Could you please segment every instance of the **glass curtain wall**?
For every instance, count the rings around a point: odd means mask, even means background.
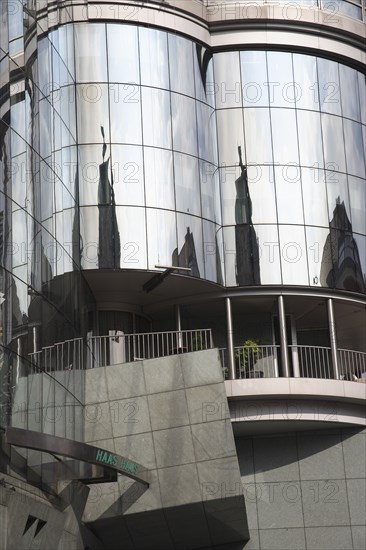
[[[214,74],[219,156],[219,165],[224,238],[224,261],[227,286],[251,284],[272,284],[321,286],[364,293],[366,266],[365,208],[366,203],[365,156],[366,119],[365,76],[350,67],[332,61],[303,54],[283,52],[242,51],[214,54]]]

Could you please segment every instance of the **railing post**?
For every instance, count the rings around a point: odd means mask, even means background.
[[[288,344],[287,340],[286,321],[285,310],[283,297],[281,294],[278,298],[279,327],[280,329],[280,342],[282,365],[282,373],[284,377],[289,377],[290,374],[289,369]]]
[[[226,313],[227,335],[228,364],[229,378],[232,380],[236,378],[235,367],[234,354],[233,331],[232,320],[231,299],[227,297],[225,299]]]
[[[178,350],[182,348],[183,348],[182,336],[181,315],[181,311],[180,304],[176,304],[175,307],[176,326],[177,334],[177,346]]]
[[[331,298],[327,298],[327,307],[328,319],[330,342],[332,359],[333,371],[334,379],[339,380],[338,356],[337,345],[336,330],[334,316],[333,302]]]

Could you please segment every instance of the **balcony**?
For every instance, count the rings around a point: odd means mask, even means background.
[[[267,345],[263,346],[256,345],[234,347],[235,371],[235,379],[272,378],[280,378],[280,362],[281,356],[280,345]],[[291,377],[302,378],[336,379],[333,369],[331,347],[302,345],[288,346],[291,366]],[[340,380],[353,381],[366,383],[366,353],[364,352],[342,349],[338,349],[338,367]],[[220,348],[219,351],[225,378],[228,378],[227,348]]]
[[[47,346],[36,352],[29,354],[30,362],[35,365],[37,369],[50,373],[55,371],[82,370],[132,362],[209,349],[213,348],[213,343],[211,329],[188,330],[127,334],[117,331],[105,336],[91,336],[86,339],[80,338],[57,343],[52,346]]]
[[[86,339],[81,338],[69,340],[45,347],[39,351],[29,355],[30,360],[38,369],[47,372],[95,368],[185,353],[210,349],[214,347],[211,329],[187,330],[128,334],[118,333],[101,336],[93,336]],[[281,378],[281,349],[279,345],[253,345],[234,347],[235,379],[239,380],[265,378]],[[290,377],[298,378],[337,379],[333,370],[331,347],[301,345],[288,346],[290,362]],[[339,380],[366,382],[366,352],[338,349],[338,362]],[[227,348],[218,348],[225,379],[229,378]]]

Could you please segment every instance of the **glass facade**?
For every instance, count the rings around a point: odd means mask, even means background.
[[[216,108],[219,148],[219,161],[224,233],[224,258],[227,286],[250,284],[252,277],[241,283],[238,274],[244,263],[258,256],[258,261],[252,263],[252,272],[259,274],[261,284],[292,284],[329,287],[364,292],[366,266],[363,259],[366,244],[360,205],[366,205],[364,122],[362,115],[366,108],[364,102],[365,76],[353,69],[334,61],[298,53],[241,51],[213,54],[216,93]],[[245,225],[237,221],[237,206],[244,191],[250,214]],[[239,250],[239,232],[250,232],[250,252],[245,255]],[[246,170],[240,186],[238,147],[240,148]],[[228,81],[226,73],[229,66],[234,68],[233,82]]]
[[[258,287],[262,285],[289,285],[327,288],[366,293],[366,169],[365,165],[366,113],[365,75],[344,64],[314,55],[281,51],[250,50],[211,52],[192,40],[167,31],[116,23],[67,23],[39,37],[33,55],[25,55],[25,65],[17,65],[17,54],[24,49],[22,17],[14,17],[7,23],[5,9],[2,18],[0,73],[7,85],[1,89],[0,166],[0,280],[2,424],[8,423],[8,405],[20,378],[28,371],[28,381],[22,390],[31,403],[39,400],[31,396],[33,380],[30,354],[55,343],[86,336],[91,329],[90,316],[98,306],[86,282],[88,270],[157,270],[156,265],[190,268],[189,275],[227,287]],[[358,2],[341,2],[338,7],[354,17]],[[62,398],[79,399],[69,387]],[[65,382],[54,377],[53,392]]]

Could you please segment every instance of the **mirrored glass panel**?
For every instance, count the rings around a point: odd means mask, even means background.
[[[170,265],[177,265],[172,263],[174,259],[173,254],[177,247],[177,240],[176,217],[175,212],[152,209],[146,209],[147,219],[148,251],[148,269],[155,269],[155,265],[165,266]]]
[[[366,235],[366,217],[365,213],[366,197],[366,181],[361,179],[350,176],[348,178],[348,184],[350,200],[350,206],[352,226],[352,231],[360,233]]]
[[[223,53],[219,53],[214,56],[214,70],[216,89],[216,108],[236,108],[241,107],[242,103],[241,85],[239,52],[225,52]]]
[[[204,253],[205,275],[206,279],[222,284],[222,269],[219,245],[219,241],[217,237],[218,226],[213,223],[203,220],[203,247]]]
[[[110,123],[111,123],[111,139],[112,143],[118,143],[141,144],[142,140],[141,113],[141,108],[140,87],[134,84],[110,84],[109,89]]]
[[[173,141],[173,149],[193,155],[197,155],[197,134],[196,121],[195,100],[179,94],[171,93],[172,109]]]
[[[217,88],[214,81],[213,70],[213,60],[208,58],[209,54],[207,50],[199,45],[193,45],[194,70],[195,78],[196,98],[208,104],[212,107],[215,107],[215,97],[217,92]]]
[[[339,64],[340,82],[341,89],[342,109],[342,113],[343,117],[351,118],[357,121],[361,121],[360,108],[358,93],[358,74],[356,70],[345,65]]]
[[[112,162],[111,166],[114,184],[114,191],[116,204],[123,205],[144,205],[144,176],[142,152],[142,148],[135,146],[112,145]]]
[[[45,220],[51,217],[53,212],[54,202],[54,180],[55,176],[49,164],[43,161],[40,161],[40,188],[39,193],[41,209],[40,216],[41,220]]]
[[[266,57],[266,53],[258,51],[240,51],[241,74],[242,96],[243,106],[247,107],[254,106],[252,107],[269,106],[269,101],[268,90],[269,92]]]
[[[248,181],[252,212],[252,220],[254,224],[265,223],[277,223],[276,208],[275,189],[274,180],[273,167],[268,165],[248,166]]]
[[[199,216],[201,215],[200,188],[199,184],[198,161],[196,158],[178,153],[174,153],[175,194],[176,202],[176,210],[187,213],[193,214]]]
[[[60,26],[57,30],[51,32],[49,35],[50,40],[54,46],[52,49],[53,73],[53,81],[56,88],[63,86],[72,82],[75,75],[74,60],[73,25]]]
[[[330,115],[323,114],[321,115],[322,121],[323,143],[325,163],[325,169],[334,170],[344,172],[346,171],[345,160],[344,141],[343,137],[342,118]]]
[[[219,173],[217,167],[214,165],[203,161],[199,161],[202,210],[202,217],[221,223],[221,201],[220,196]]]
[[[237,191],[235,183],[239,179],[241,171],[239,166],[227,166],[229,167],[220,168],[219,173],[221,192],[223,224],[228,225],[235,224],[235,206],[237,198]]]
[[[12,283],[12,291],[10,295],[12,299],[12,317],[13,327],[22,326],[29,320],[27,319],[28,313],[28,304],[29,300],[27,283],[27,268],[25,264],[24,266],[15,267],[13,271]]]
[[[18,209],[12,213],[12,233],[11,246],[12,266],[14,267],[26,263],[27,259],[27,253],[26,255],[28,241],[27,236],[27,225],[26,212],[22,209]]]
[[[26,161],[26,152],[11,159],[11,164],[9,168],[8,168],[11,174],[11,194],[12,200],[22,207],[26,207],[26,195],[27,197],[25,181],[28,174],[27,166]]]
[[[281,284],[280,253],[278,237],[278,230],[276,225],[255,225],[255,232],[258,240],[260,267],[260,284]]]
[[[78,180],[79,174],[78,170],[78,166],[77,147],[66,147],[61,150],[61,173],[60,177],[64,185],[73,197],[76,198],[78,190]]]
[[[84,207],[80,208],[80,242],[81,264],[81,269],[94,269],[98,268],[99,226],[98,206],[94,207]]]
[[[142,106],[143,128],[143,138],[144,144],[157,147],[161,147],[171,149],[171,127],[170,104],[170,93],[166,91],[150,88],[142,88]]]
[[[338,64],[332,61],[318,57],[318,70],[320,105],[321,111],[341,115],[341,103],[340,88],[338,68]]]
[[[366,150],[363,141],[361,124],[348,120],[344,119],[344,138],[346,154],[347,172],[350,174],[365,178],[365,152]]]
[[[216,112],[217,120],[218,143],[219,153],[219,159],[220,165],[224,164],[228,166],[232,165],[236,165],[239,163],[238,150],[238,146],[241,146],[243,155],[244,157],[244,141],[243,118],[243,113],[242,109],[230,109],[226,110],[221,110]]]
[[[197,124],[198,146],[198,152],[200,158],[217,165],[217,150],[216,127],[216,122],[215,111],[208,106],[198,101],[196,105],[197,111]],[[220,110],[216,116],[219,116]]]
[[[173,265],[178,265],[182,267],[187,267],[192,268],[188,275],[195,277],[199,277],[204,278],[203,247],[203,242],[202,223],[201,219],[196,217],[178,213],[177,216],[177,229],[178,247],[173,252]]]
[[[128,25],[114,24],[108,24],[107,27],[108,66],[109,82],[126,83],[140,83],[140,78],[139,71],[138,38],[137,27]]]
[[[307,256],[308,260],[309,280],[310,286],[323,287],[328,287],[330,283],[329,278],[329,274],[332,268],[331,257],[328,250],[329,244],[329,229],[313,227],[306,227]]]
[[[39,89],[42,97],[46,97],[50,94],[51,90],[50,84],[52,81],[52,76],[50,59],[51,53],[50,55],[51,46],[50,42],[47,38],[43,38],[39,43],[37,48],[38,64],[38,81],[36,80]]]
[[[77,97],[78,101],[77,106],[78,134],[78,139],[79,143],[103,143],[103,132],[107,143],[110,135],[109,126],[109,116],[108,85],[102,84],[86,84],[77,86]]]
[[[319,110],[319,91],[318,86],[317,63],[316,57],[300,54],[295,54],[294,52],[293,57],[294,76],[296,99],[296,107],[300,109],[304,109]]]
[[[19,102],[11,107],[11,151],[13,156],[16,156],[26,151],[25,132],[25,126],[24,122],[25,118],[25,107],[24,102]],[[50,136],[48,135],[48,128],[46,135]]]
[[[78,226],[75,219],[75,209],[66,209],[61,212],[56,214],[55,218],[56,228],[56,237],[58,246],[57,250],[56,265],[56,276],[73,270],[73,263],[72,258],[74,250],[74,246],[78,244]]]
[[[193,97],[195,96],[194,89],[193,60],[192,43],[184,38],[168,33],[169,55],[170,79],[170,90]]]
[[[139,35],[140,50],[141,84],[151,86],[169,89],[168,55],[167,36],[165,32],[149,28],[140,27],[138,31]]]
[[[304,229],[304,227],[287,225],[280,225],[279,228],[280,248],[281,252],[282,280],[283,284],[307,285],[309,284],[307,263],[307,253]]]
[[[316,112],[305,111],[297,110],[297,118],[299,142],[300,160],[302,166],[305,166],[323,168],[323,152],[322,145],[321,124],[320,113]]]
[[[236,267],[236,255],[235,232],[235,227],[224,227],[222,231],[223,233],[223,255],[225,270],[226,286],[236,286],[238,285],[236,276],[237,272]]]
[[[273,108],[271,111],[272,135],[273,141],[274,163],[278,163],[288,165],[299,165],[298,150],[298,146],[296,122],[295,110]]]
[[[356,282],[355,286],[358,292],[366,293],[366,237],[355,233],[353,235],[354,242],[354,256],[355,260],[356,272],[355,276]]]
[[[74,25],[75,49],[76,78],[77,82],[107,82],[107,66],[106,43],[106,28],[104,24],[91,22]]]
[[[104,166],[102,152],[103,145],[79,146],[79,197],[80,205],[98,205],[98,189],[101,177]]]
[[[124,269],[147,269],[146,244],[146,233],[145,210],[142,208],[126,207],[117,207],[117,223],[121,248],[120,263],[120,267]]]
[[[145,182],[146,206],[153,207],[170,209],[175,210],[174,194],[173,161],[171,152],[160,149],[156,149],[145,147],[144,152]]]
[[[330,171],[326,171],[326,183],[328,202],[328,213],[330,226],[334,228],[345,229],[349,230],[351,222],[348,191],[347,180],[347,175]]]
[[[253,164],[258,164],[273,163],[271,131],[269,113],[269,109],[263,108],[260,109],[248,108],[244,110],[246,147],[247,161],[248,165]]]
[[[303,215],[301,181],[300,167],[280,166],[282,167],[275,167],[276,195],[277,199],[278,223],[283,224],[302,224],[304,220]]]
[[[292,58],[291,53],[283,52],[267,52],[269,101],[271,106],[276,107],[283,107],[294,108],[298,92],[294,87],[293,81]]]
[[[323,170],[306,168],[301,168],[302,186],[304,210],[305,222],[306,225],[314,225],[327,227],[329,222],[328,216],[327,199],[325,181],[325,175]]]
[[[358,86],[360,102],[360,108],[361,120],[363,124],[366,124],[366,76],[358,71]]]

